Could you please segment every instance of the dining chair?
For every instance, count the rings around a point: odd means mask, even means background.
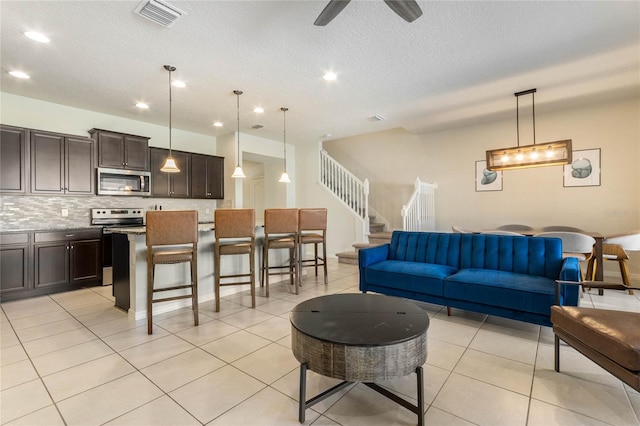
[[[516,232],[521,231],[529,231],[533,230],[533,228],[527,225],[515,224],[506,224],[508,225],[503,225],[496,228],[497,230],[512,231]]]
[[[297,262],[298,226],[298,209],[294,208],[272,208],[264,210],[264,239],[262,261],[262,275],[261,279],[264,284],[266,297],[269,297],[269,277],[273,275],[282,275],[282,270],[286,269],[290,278],[290,283],[294,288],[295,294],[299,294],[299,274]],[[269,250],[289,249],[289,255],[288,264],[280,265],[271,265],[269,259]]]
[[[571,232],[543,232],[533,235],[536,237],[559,238],[562,242],[563,258],[574,257],[581,261],[585,261],[589,262],[593,257],[593,248],[596,241],[593,237],[581,233]],[[583,280],[585,279],[584,275],[581,270],[581,275]],[[587,268],[588,272],[591,269]]]
[[[452,231],[455,233],[473,233],[476,232],[472,230],[467,228],[462,227],[457,225],[453,225],[452,227]]]
[[[568,226],[557,226],[553,225],[555,226],[546,226],[542,228],[541,229],[542,232],[575,232],[580,233],[584,232],[582,229],[574,227]]]
[[[614,235],[603,239],[603,260],[614,261],[618,262],[624,287],[632,287],[631,283],[628,268],[627,262],[629,258],[627,251],[640,251],[640,230],[636,230],[627,233]],[[603,267],[603,265],[597,265],[596,259],[591,259],[591,266],[594,274],[597,267]],[[634,294],[633,289],[628,289],[629,294]]]
[[[313,266],[315,269],[315,276],[318,276],[318,267],[322,266],[324,270],[324,285],[328,284],[328,278],[326,257],[326,239],[327,217],[327,208],[302,208],[298,210],[299,217],[298,224],[298,262],[300,266],[300,276],[304,267],[309,267]],[[314,255],[313,259],[305,259],[304,252],[305,245],[313,244],[314,248]],[[319,256],[318,245],[322,243],[322,256]]]
[[[255,309],[255,209],[215,209],[214,214],[215,240],[214,253],[214,266],[215,304],[216,312],[220,312],[220,289],[224,286],[243,285],[250,284],[251,307]],[[222,274],[222,256],[241,256],[248,255],[249,259],[249,271],[244,273]],[[238,277],[245,280],[238,281]]]
[[[525,236],[522,234],[517,232],[505,230],[501,230],[497,229],[498,230],[490,230],[482,231],[481,234],[492,235],[497,235],[516,236]]]
[[[152,320],[153,312],[153,304],[163,302],[189,298],[192,300],[192,308],[194,315],[194,322],[197,327],[199,321],[198,314],[198,284],[197,261],[198,231],[198,212],[194,210],[184,211],[147,211],[146,216],[147,275],[147,320],[148,334],[152,334],[153,324]],[[180,263],[190,263],[190,283],[160,287],[156,287],[155,276],[156,265],[162,264],[166,265]],[[168,297],[154,298],[154,295],[162,292],[173,292]],[[190,289],[190,293],[176,292],[185,289]]]

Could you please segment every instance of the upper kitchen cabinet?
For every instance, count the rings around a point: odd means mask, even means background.
[[[191,154],[191,198],[216,199],[224,199],[224,157],[213,156],[197,154]]]
[[[190,198],[190,166],[191,154],[184,152],[172,150],[172,155],[175,160],[180,172],[176,173],[167,173],[160,170],[169,154],[169,150],[160,148],[150,148],[151,168],[151,188],[152,196],[157,197],[165,197]]]
[[[30,134],[31,183],[30,193],[49,194],[56,193],[78,195],[89,195],[95,192],[94,184],[95,180],[94,143],[92,139],[55,133],[32,130]]]
[[[149,171],[149,153],[148,144],[149,138],[145,137],[104,130],[94,128],[88,131],[96,142],[98,155],[98,167],[134,170]]]
[[[26,192],[27,174],[26,170],[27,166],[27,129],[8,126],[0,125],[0,192],[7,193],[23,194]]]

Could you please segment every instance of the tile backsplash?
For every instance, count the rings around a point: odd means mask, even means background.
[[[151,210],[161,205],[163,210],[198,210],[200,223],[213,221],[213,210],[228,204],[226,200],[179,199],[112,196],[28,196],[10,196],[3,195],[0,199],[0,231],[55,229],[81,228],[90,226],[90,208],[141,208],[147,210]],[[62,216],[63,209],[69,214],[65,217]]]

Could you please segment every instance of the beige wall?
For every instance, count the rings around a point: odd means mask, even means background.
[[[391,223],[393,228],[401,228],[400,208],[411,192],[415,178],[438,184],[436,206],[437,230],[450,231],[453,224],[478,229],[490,228],[507,223],[522,223],[537,227],[548,225],[570,225],[608,235],[640,228],[640,99],[636,98],[573,109],[536,114],[536,138],[538,142],[572,139],[574,150],[601,148],[601,185],[590,187],[564,187],[562,166],[504,171],[502,192],[475,192],[475,161],[484,159],[486,149],[517,145],[515,120],[497,122],[416,136],[399,129],[325,142],[324,148],[360,178],[369,178],[371,186],[371,205]],[[633,273],[640,273],[640,256],[636,252],[631,261]]]

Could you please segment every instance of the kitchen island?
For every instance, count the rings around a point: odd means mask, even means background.
[[[113,238],[113,290],[116,306],[128,312],[129,316],[136,320],[146,318],[147,279],[147,265],[146,228],[142,227],[134,227],[112,228]],[[198,298],[200,303],[215,299],[214,274],[214,256],[215,234],[213,223],[199,224],[198,247]],[[179,264],[157,265],[155,277],[156,287],[167,287],[190,282],[190,271],[188,262]],[[233,256],[224,260],[222,274],[232,274],[248,270],[248,256]],[[191,301],[184,299],[154,305],[154,316],[190,305]],[[261,226],[256,232],[256,259],[255,272],[259,277],[263,234]],[[248,285],[222,288],[222,296],[250,289]],[[283,252],[270,255],[270,262],[282,263],[289,256]],[[175,295],[186,294],[187,290],[175,290]]]

